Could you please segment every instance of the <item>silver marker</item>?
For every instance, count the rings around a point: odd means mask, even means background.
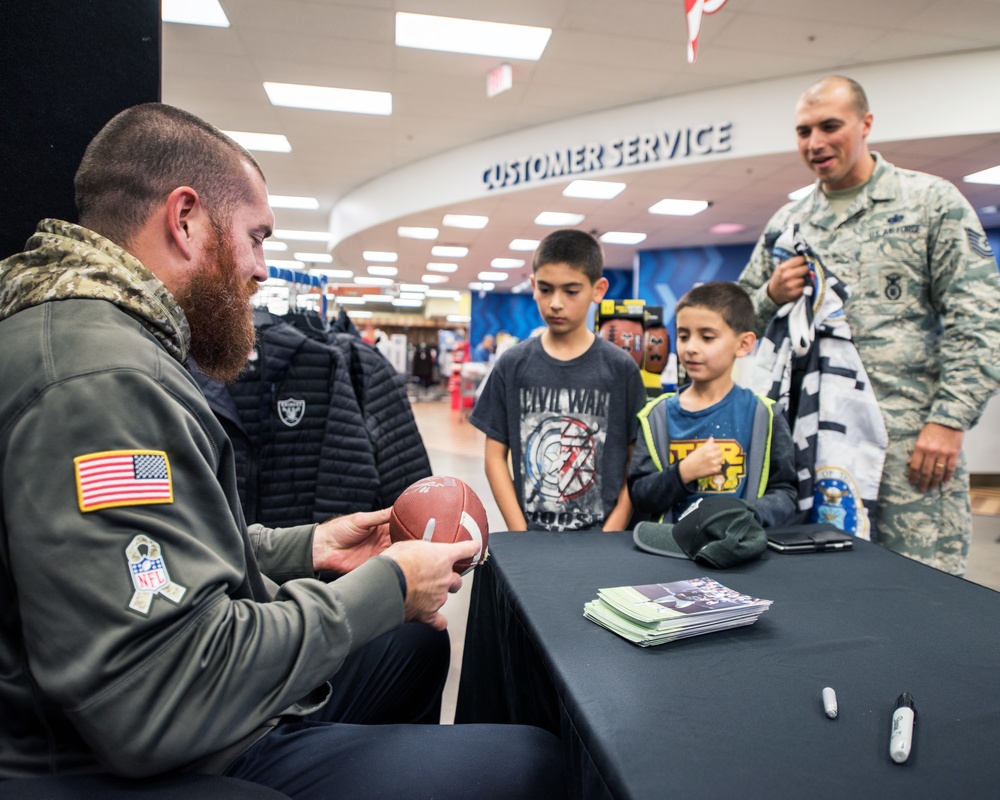
[[[822,691],[823,706],[827,717],[831,719],[836,719],[838,715],[837,697],[833,688],[825,687]]]
[[[903,692],[897,700],[895,709],[893,713],[889,752],[893,762],[902,763],[906,761],[910,753],[915,712],[913,698],[908,692]]]

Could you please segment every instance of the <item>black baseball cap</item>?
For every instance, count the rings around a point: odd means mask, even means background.
[[[759,556],[767,547],[766,533],[749,506],[741,499],[731,496],[703,497],[697,499],[674,524],[641,522],[634,529],[633,538],[637,547],[649,553],[679,558],[687,558],[718,568],[727,568]]]

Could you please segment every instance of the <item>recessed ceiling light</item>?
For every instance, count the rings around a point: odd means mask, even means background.
[[[423,306],[423,299],[405,298],[400,297],[392,300],[392,305],[396,307],[409,307],[414,308]]]
[[[222,132],[231,138],[247,150],[266,152],[291,152],[292,148],[288,140],[284,135],[227,130]]]
[[[395,266],[373,265],[368,265],[367,272],[371,275],[376,276],[393,277],[397,275],[398,270]]]
[[[475,281],[469,283],[468,288],[473,291],[491,291],[495,288],[495,284],[492,282],[483,282]]]
[[[810,184],[808,185],[789,193],[787,196],[790,200],[797,200],[806,196],[814,190],[815,184]]]
[[[459,291],[455,290],[430,289],[427,293],[427,297],[448,298],[459,299],[461,295]]]
[[[417,284],[401,283],[399,287],[401,292],[426,292],[427,288],[424,284]]]
[[[426,267],[430,272],[453,273],[457,271],[458,265],[453,263],[439,262],[427,262]]]
[[[288,251],[288,246],[285,242],[265,240],[263,244],[263,248],[265,251],[280,252]]]
[[[538,61],[553,31],[549,28],[508,24],[401,12],[396,13],[396,46]]]
[[[267,266],[277,269],[286,269],[297,270],[304,269],[305,265],[302,261],[294,260],[282,260],[265,258],[265,262]]]
[[[485,228],[489,220],[489,216],[453,214],[444,214],[442,221],[442,225],[448,227],[455,227],[467,229],[481,229]]]
[[[963,181],[971,183],[1000,185],[1000,165],[964,176]]]
[[[363,251],[363,258],[368,261],[397,262],[398,256],[395,252],[385,251]]]
[[[667,198],[660,201],[649,208],[649,213],[664,215],[691,216],[700,213],[709,207],[708,201],[703,201],[672,199]]]
[[[337,295],[336,299],[337,305],[364,305],[365,301],[363,297],[358,297],[346,295]]]
[[[273,195],[269,194],[268,199],[269,205],[273,208],[315,210],[319,208],[319,203],[317,198],[311,197],[295,196]]]
[[[992,215],[1000,213],[1000,208],[996,205],[989,205],[977,209],[978,213],[984,215]]]
[[[446,275],[436,274],[424,274],[421,279],[423,283],[430,284],[446,283],[449,279]]]
[[[433,240],[437,238],[439,234],[438,228],[428,227],[406,226],[401,226],[397,228],[397,235],[403,238],[409,238],[425,240]]]
[[[306,241],[316,241],[329,242],[329,233],[326,231],[311,231],[297,230],[279,229],[273,231],[272,235],[278,239],[286,239]]]
[[[264,82],[264,87],[272,105],[287,107],[381,115],[390,115],[392,111],[392,95],[388,92],[268,82]]]
[[[331,263],[333,259],[332,254],[319,253],[297,252],[293,254],[296,259],[306,262],[315,263]]]
[[[739,233],[746,229],[746,226],[738,223],[719,223],[708,228],[710,233],[724,235]]]
[[[440,245],[432,246],[431,255],[439,257],[463,257],[467,255],[469,251],[468,247]]]
[[[427,287],[422,286],[420,291],[399,291],[399,297],[403,299],[418,299],[422,300],[424,298]]]
[[[161,19],[165,22],[228,28],[230,23],[218,0],[162,0],[161,7]]]
[[[552,226],[571,226],[576,225],[583,221],[585,215],[561,212],[542,212],[535,218],[534,222],[539,225]]]
[[[350,318],[355,319],[365,318],[369,318],[373,317],[373,312],[366,310],[352,310],[348,312]],[[343,298],[341,298],[340,302],[343,302]]]
[[[525,265],[525,261],[522,259],[507,258],[500,257],[492,259],[490,266],[499,269],[516,269]]]
[[[362,296],[366,302],[385,303],[391,303],[394,299],[392,295],[384,294],[366,294]]]
[[[385,277],[356,276],[354,279],[354,284],[361,286],[391,286],[394,282],[391,278]]]
[[[563,190],[562,195],[569,197],[595,199],[609,199],[615,197],[626,188],[626,184],[621,182],[582,180],[574,180]]]
[[[519,239],[513,239],[508,246],[509,249],[517,251],[534,251],[539,245],[539,240]]]
[[[352,270],[336,269],[310,268],[310,272],[315,274],[324,275],[330,279],[352,279],[354,275]]]
[[[510,277],[509,273],[503,272],[496,272],[484,271],[477,274],[480,281],[488,281],[501,282],[506,280]]]
[[[599,237],[601,242],[609,244],[633,245],[644,241],[647,237],[646,233],[635,232],[609,231]]]

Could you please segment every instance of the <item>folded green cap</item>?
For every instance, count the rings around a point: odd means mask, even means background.
[[[718,568],[727,568],[759,556],[767,547],[767,535],[751,509],[743,500],[731,496],[699,497],[674,524],[641,522],[634,529],[633,538],[636,546],[645,551],[659,555],[690,559]]]

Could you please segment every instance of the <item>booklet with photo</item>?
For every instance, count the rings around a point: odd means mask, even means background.
[[[771,606],[771,601],[758,599],[735,591],[707,576],[676,582],[598,589],[598,597],[584,606],[585,617],[638,644],[649,645],[714,631],[751,624]]]

